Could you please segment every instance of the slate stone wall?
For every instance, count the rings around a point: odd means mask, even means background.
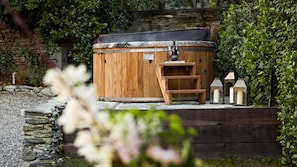
[[[143,11],[139,11],[134,13],[135,20],[130,28],[130,32],[135,32],[156,31],[169,30],[184,29],[202,27],[207,27],[216,26],[220,23],[221,17],[223,10],[222,8],[200,8],[198,9],[194,9],[172,10],[163,10]]]
[[[63,152],[63,134],[62,129],[57,123],[57,119],[61,114],[64,107],[55,100],[54,99],[46,103],[36,107],[32,109],[25,110],[24,113],[25,124],[23,126],[24,138],[22,151],[23,167],[35,167],[56,166],[62,162]]]

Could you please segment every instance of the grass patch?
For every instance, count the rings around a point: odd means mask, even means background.
[[[83,158],[71,158],[67,157],[63,160],[66,160],[58,167],[93,167],[93,165],[89,163]]]
[[[285,167],[285,165],[282,165],[280,159],[267,158],[264,158],[260,159],[234,159],[214,160],[203,160],[203,165],[204,163],[205,167]],[[89,163],[82,158],[65,158],[65,162],[59,167],[92,167],[92,164]]]
[[[284,167],[286,166],[282,164],[280,159],[267,158],[264,158],[260,159],[233,159],[215,160],[204,160],[204,165],[205,163],[207,167]]]

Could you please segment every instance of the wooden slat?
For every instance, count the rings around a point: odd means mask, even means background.
[[[121,93],[122,86],[120,85],[123,85],[122,79],[121,75],[122,77],[122,64],[121,59],[118,59],[118,57],[122,56],[121,53],[114,53],[112,57],[113,57],[113,67],[112,65],[113,70],[109,72],[113,73],[112,74],[113,78],[113,90],[112,97],[121,97],[122,94]]]
[[[127,97],[128,91],[129,91],[128,88],[129,85],[127,84],[129,79],[130,79],[128,72],[127,72],[129,64],[128,60],[129,56],[127,53],[123,53],[121,54],[121,58],[122,62],[121,60],[122,68],[121,75],[118,77],[121,77],[122,83],[121,88],[122,86],[121,92],[121,96],[119,97]]]
[[[144,84],[143,82],[144,78],[147,78],[147,76],[143,75],[143,54],[141,53],[136,53],[136,57],[134,58],[136,58],[137,66],[136,65],[137,71],[137,81],[136,88],[137,90],[136,97],[144,97]]]
[[[176,67],[179,66],[179,67],[194,66],[195,64],[195,62],[186,62],[184,63],[162,63],[158,64],[162,67],[165,66],[169,67],[172,66]]]
[[[202,104],[206,104],[206,91],[205,88],[203,93],[199,93],[197,94],[199,103]]]
[[[101,54],[94,54],[93,59],[93,82],[96,88],[97,95],[100,97],[104,97],[105,95],[105,82],[104,84],[105,76],[105,66],[104,62],[105,58],[104,58],[105,56]]]
[[[143,91],[145,99],[147,97],[155,97],[151,95],[151,91],[152,92],[150,88],[151,83],[153,80],[152,76],[150,74],[151,68],[151,64],[149,60],[144,60],[143,65],[143,76],[147,76],[145,77],[143,77]],[[155,76],[154,74],[153,76]]]
[[[150,73],[152,79],[150,85],[150,90],[153,95],[152,97],[163,97],[159,84],[156,74],[155,70],[159,65],[161,63],[166,61],[167,59],[168,53],[166,52],[155,52],[154,55],[154,61],[153,59],[151,68],[152,66]]]
[[[176,76],[163,76],[162,79],[196,79],[200,78],[200,75],[181,75],[183,76],[179,75],[174,75]]]
[[[105,54],[105,78],[104,82],[105,88],[105,97],[114,97],[112,96],[113,94],[113,88],[114,90],[113,85],[114,87],[113,82],[113,73],[112,75],[113,67],[113,60],[114,62],[112,54]]]
[[[223,143],[201,144],[193,144],[193,147],[195,154],[196,157],[204,159],[218,159],[237,158],[253,158],[255,159],[267,157],[276,158],[280,158],[281,156],[281,147],[279,143],[274,142],[272,143]]]
[[[281,123],[277,120],[277,116],[278,108],[261,108],[247,107],[242,108],[212,109],[201,109],[197,110],[193,109],[177,110],[168,110],[165,112],[177,114],[185,121],[184,123],[188,121],[192,121],[191,124],[183,124],[187,126],[214,125],[269,125],[278,125]]]
[[[278,131],[278,125],[201,125],[199,126],[191,126],[191,127],[196,129],[198,133],[198,134],[194,139],[194,143],[223,143],[221,142],[228,143],[263,143],[272,142],[270,143],[276,142],[276,139],[279,134]]]
[[[173,94],[176,93],[203,93],[207,90],[203,89],[183,89],[179,90],[168,90],[165,92]]]
[[[81,157],[77,152],[78,149],[76,149],[78,148],[73,145],[75,144],[66,144],[62,147],[64,147],[64,155],[67,156],[76,158],[77,157]]]
[[[162,80],[162,74],[161,70],[162,70],[160,66],[159,66],[157,67],[156,68],[156,74],[159,84],[159,85],[161,89],[162,94],[165,102],[165,104],[170,104],[171,99],[169,95],[166,91],[168,89],[168,85],[167,80]]]

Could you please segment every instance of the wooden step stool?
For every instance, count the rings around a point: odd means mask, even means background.
[[[200,75],[196,75],[196,63],[194,62],[177,63],[171,62],[173,63],[162,63],[158,65],[156,69],[156,73],[161,90],[163,97],[165,101],[165,104],[172,104],[172,95],[175,94],[197,94],[198,100],[200,104],[205,104],[206,102],[206,91],[205,89],[201,89],[201,77]],[[173,89],[169,89],[169,82],[172,82],[173,80],[194,81],[195,84],[194,84],[193,88],[186,88],[188,89],[181,88]]]

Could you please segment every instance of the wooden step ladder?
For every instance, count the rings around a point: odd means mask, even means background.
[[[195,62],[191,62],[179,63],[169,62],[171,63],[162,63],[158,65],[156,69],[156,73],[161,90],[165,103],[166,104],[172,104],[172,95],[175,94],[196,94],[198,98],[198,102],[201,104],[205,104],[206,102],[206,91],[205,89],[201,89],[201,77],[200,75],[196,75],[196,64]],[[190,81],[194,81],[194,85],[190,88],[179,88],[179,86],[175,89],[170,89],[169,86],[170,82],[174,82],[175,81],[184,81],[188,82]]]

